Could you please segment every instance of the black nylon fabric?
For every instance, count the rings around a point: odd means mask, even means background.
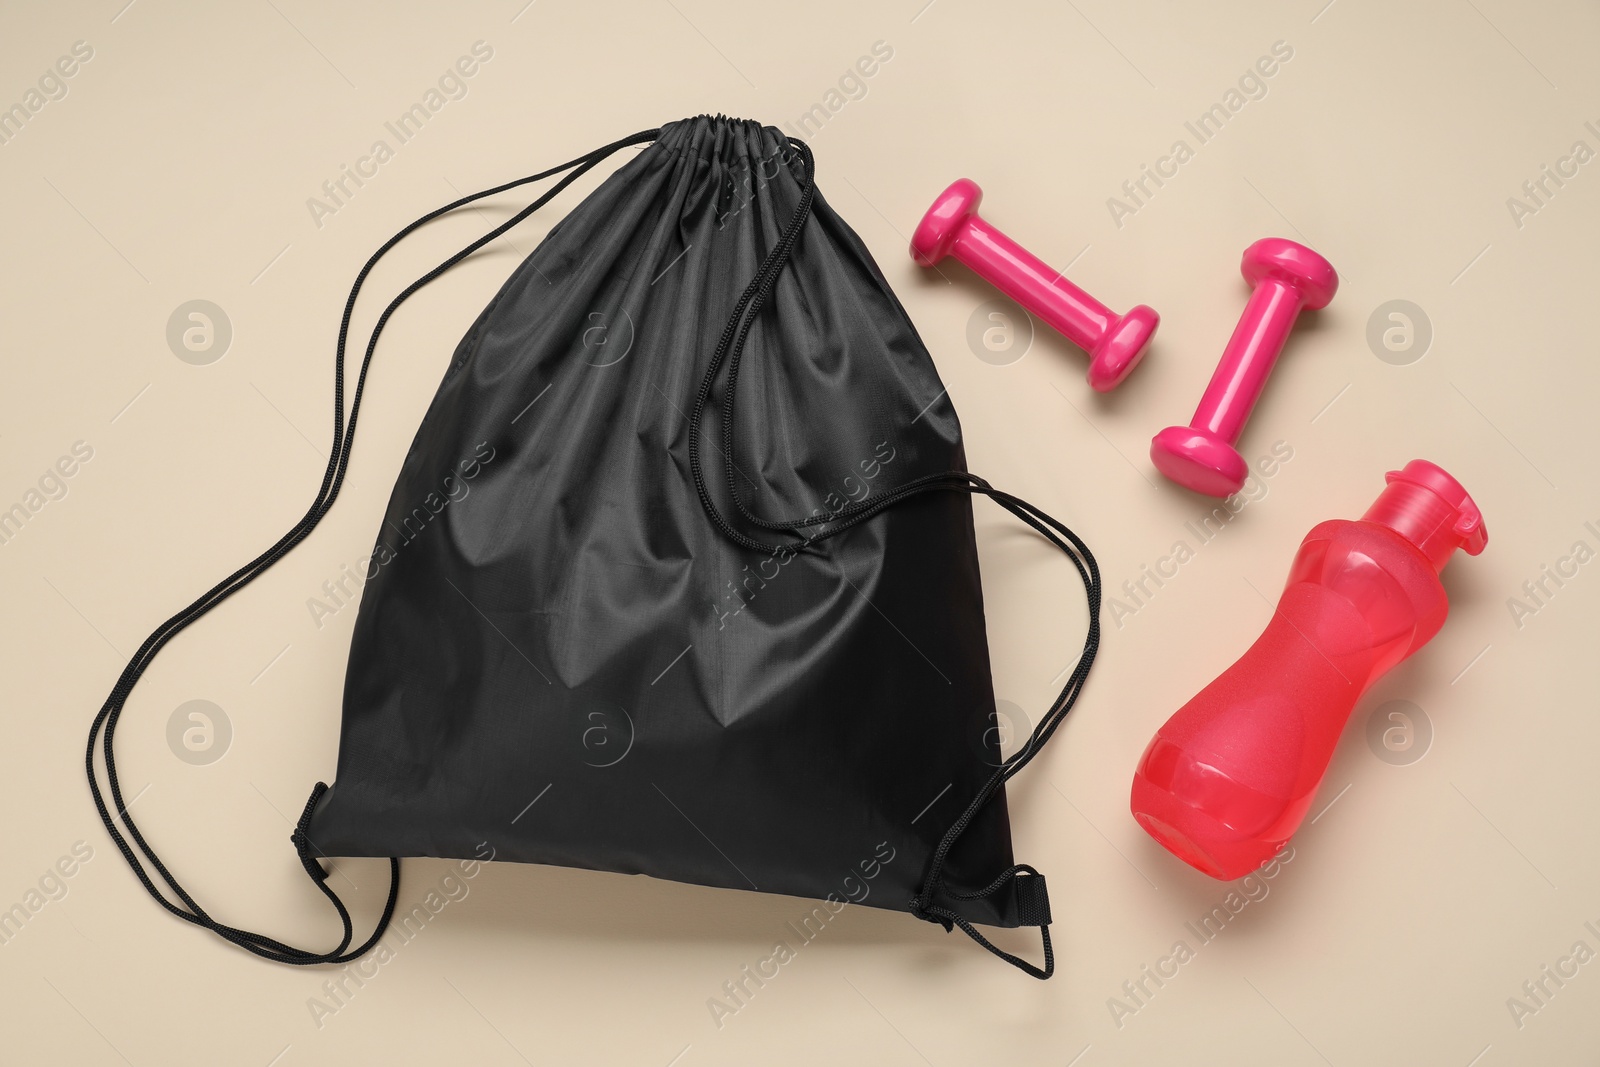
[[[705,116],[672,123],[564,218],[510,278],[462,340],[406,458],[381,526],[349,654],[336,782],[313,804],[305,835],[324,856],[482,857],[577,867],[907,910],[940,840],[1000,763],[970,495],[945,491],[914,496],[803,552],[769,555],[736,547],[708,521],[689,471],[689,418],[708,359],[739,297],[796,210],[805,177],[783,134],[757,123]],[[803,231],[747,341],[734,399],[718,392],[708,410],[701,453],[716,506],[750,537],[783,541],[740,517],[724,477],[723,423],[733,399],[733,478],[744,506],[766,520],[828,515],[923,476],[966,470],[959,424],[928,353],[863,244],[817,192]],[[1013,865],[1003,787],[975,815],[947,858],[937,904],[973,922],[1002,926],[1048,921],[1033,885],[1020,915],[1014,883],[986,898],[962,899]]]

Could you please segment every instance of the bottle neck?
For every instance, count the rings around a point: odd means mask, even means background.
[[[1462,546],[1462,535],[1455,529],[1461,510],[1427,488],[1412,483],[1392,480],[1362,517],[1366,521],[1377,523],[1391,529],[1416,547],[1429,561],[1436,573],[1442,570],[1455,551]]]

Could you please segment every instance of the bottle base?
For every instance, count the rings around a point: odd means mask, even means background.
[[[1273,856],[1288,839],[1271,840],[1241,832],[1139,775],[1135,777],[1130,807],[1135,820],[1157,843],[1186,864],[1215,879],[1230,881],[1250,873]]]

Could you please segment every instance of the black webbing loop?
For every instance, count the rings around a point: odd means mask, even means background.
[[[981,890],[967,894],[944,886],[945,868],[949,852],[973,819],[1004,783],[1026,765],[1053,734],[1078,699],[1099,646],[1102,584],[1098,565],[1085,543],[1063,524],[1029,504],[962,470],[919,477],[880,495],[866,497],[828,515],[778,521],[756,517],[739,496],[736,477],[734,429],[738,370],[748,335],[800,236],[814,200],[814,159],[803,141],[789,136],[783,162],[798,156],[803,176],[802,193],[790,221],[737,302],[709,360],[691,414],[688,446],[691,471],[704,510],[725,538],[744,549],[775,556],[806,551],[909,497],[936,489],[986,495],[1027,524],[1066,554],[1085,585],[1089,611],[1088,628],[1081,656],[1063,688],[1022,749],[1004,761],[949,828],[931,858],[921,891],[908,905],[914,916],[942,924],[947,931],[957,926],[987,950],[1036,978],[1047,979],[1054,973],[1054,956],[1049,934],[1050,910],[1043,876],[1027,865],[1014,865]],[[1041,968],[993,945],[968,921],[932,901],[942,890],[949,899],[976,900],[991,896],[1012,884],[1020,920],[1041,929],[1045,965]],[[722,449],[727,490],[740,516],[755,526],[776,531],[794,531],[830,523],[807,536],[776,544],[757,540],[736,529],[713,501],[699,455],[702,421],[724,362],[728,367],[722,406]]]
[[[1045,981],[1054,975],[1054,953],[1048,922],[1026,925],[1039,925],[1041,933],[1041,940],[1044,963],[1042,967],[1000,948],[987,939],[972,923],[947,909],[930,905],[918,907],[914,898],[911,910],[916,917],[941,924],[948,933],[954,927],[958,927],[974,941],[989,952],[1033,977]],[[1016,870],[1007,871],[1008,876]]]
[[[328,952],[314,952],[290,946],[267,936],[221,923],[202,909],[162,862],[127,811],[117,773],[114,746],[115,729],[132,690],[154,658],[174,636],[263,573],[309,535],[335,502],[347,471],[367,373],[382,329],[401,304],[419,289],[520,222],[609,155],[621,148],[654,140],[659,131],[650,129],[602,147],[568,163],[458,199],[424,215],[399,231],[365,262],[353,285],[344,308],[335,353],[333,447],[318,493],[304,516],[271,547],[228,576],[150,634],[129,662],[91,725],[86,754],[86,771],[95,805],[110,836],[149,895],[171,913],[265,959],[293,965],[342,964],[357,958],[377,944],[393,915],[399,890],[399,860],[390,858],[391,878],[387,902],[370,938],[349,952],[354,930],[349,911],[329,885],[327,873],[315,857],[316,847],[306,834],[311,815],[327,786],[318,782],[291,837],[309,878],[332,903],[344,930],[338,945]],[[384,308],[369,336],[345,423],[345,353],[351,318],[364,282],[378,261],[406,236],[433,219],[471,203],[566,171],[571,171],[538,199],[410,284]],[[97,743],[101,750],[108,789],[115,814],[102,791],[95,762]],[[155,883],[133,845],[179,901],[175,904]]]

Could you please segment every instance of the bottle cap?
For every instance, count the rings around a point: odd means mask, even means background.
[[[1416,546],[1432,563],[1436,571],[1441,570],[1457,548],[1477,556],[1487,544],[1487,532],[1481,512],[1463,486],[1442,468],[1426,460],[1411,460],[1402,470],[1387,472],[1385,489],[1363,516],[1364,520],[1389,527]]]

